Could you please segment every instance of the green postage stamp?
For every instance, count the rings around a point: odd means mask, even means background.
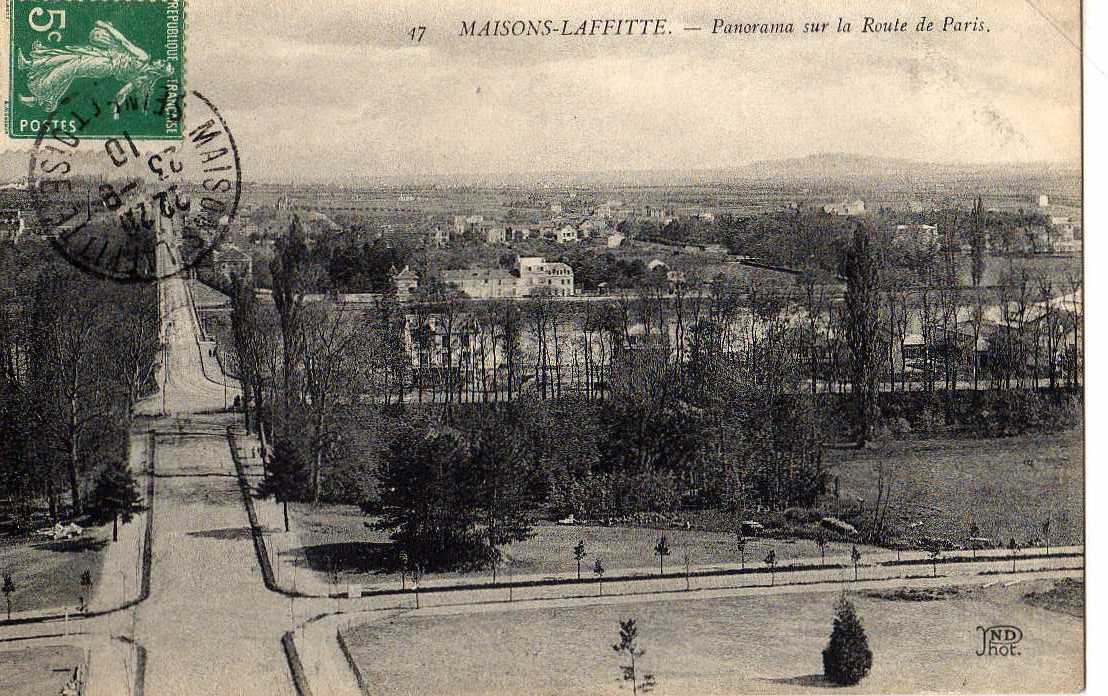
[[[11,138],[36,138],[52,132],[69,133],[87,138],[110,138],[125,135],[138,139],[180,139],[184,89],[184,0],[8,0],[10,28],[7,130]]]

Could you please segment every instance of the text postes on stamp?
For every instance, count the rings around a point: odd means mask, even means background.
[[[126,282],[143,282],[171,276],[204,262],[223,237],[237,211],[241,187],[238,151],[232,134],[215,106],[201,94],[191,91],[184,100],[191,109],[180,143],[143,142],[125,132],[117,137],[90,143],[83,141],[83,132],[71,133],[52,128],[38,137],[29,163],[27,189],[33,203],[35,222],[62,255],[79,267],[98,276]],[[112,117],[108,111],[97,110],[76,93],[71,98],[78,121],[92,123]]]
[[[80,130],[82,138],[112,138],[127,133],[134,139],[179,139],[182,135],[181,98],[184,94],[184,0],[119,1],[9,0],[10,30],[9,55],[8,134],[13,138],[37,138],[49,128],[72,133]],[[66,99],[77,93],[109,112],[111,117],[83,125],[67,112]]]

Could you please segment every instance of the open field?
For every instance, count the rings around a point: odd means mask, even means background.
[[[13,613],[31,610],[77,608],[82,591],[80,580],[84,571],[90,570],[94,586],[98,583],[108,544],[111,538],[111,524],[102,527],[86,528],[83,538],[65,541],[46,541],[44,536],[29,540],[25,537],[0,537],[0,572],[11,574],[16,589],[11,598]],[[5,617],[6,605],[0,597],[0,618]]]
[[[70,646],[44,646],[0,651],[0,692],[8,696],[50,696],[60,693],[76,667],[84,662],[84,653],[81,649]]]
[[[1049,516],[1051,545],[1083,543],[1084,512],[1083,507],[1084,464],[1081,428],[1058,433],[987,439],[939,439],[890,441],[866,450],[838,449],[826,453],[831,474],[840,476],[842,497],[849,499],[859,496],[872,503],[877,495],[876,465],[883,464],[893,470],[899,483],[895,485],[889,521],[898,532],[909,537],[927,536],[947,538],[963,544],[971,524],[977,522],[982,537],[1006,542],[1013,537],[1022,545],[1043,537],[1042,524]]]
[[[400,581],[387,532],[366,528],[363,521],[369,520],[354,506],[323,505],[317,508],[301,504],[290,506],[290,515],[304,545],[301,550],[294,550],[301,566],[307,565],[323,574],[333,559],[340,571],[340,584],[355,582],[369,586],[394,584],[400,586]],[[582,563],[582,575],[590,578],[593,563],[600,558],[609,576],[625,569],[659,567],[653,550],[659,534],[658,530],[644,527],[562,526],[545,523],[535,527],[532,538],[503,547],[515,574],[548,574],[577,572],[572,550],[579,539],[584,541],[588,555]],[[719,563],[738,563],[740,558],[733,533],[675,529],[664,530],[671,550],[666,562],[666,571],[683,566],[683,554],[688,550],[691,565],[707,565]],[[771,547],[781,562],[794,558],[818,557],[820,553],[814,542],[805,540],[748,539],[745,554],[746,564],[759,565]],[[830,543],[826,551],[828,559],[849,556],[849,545]],[[490,570],[442,575],[451,577],[488,578]],[[863,545],[860,549],[864,554],[868,549]]]
[[[659,694],[802,693],[835,689],[822,679],[821,651],[830,635],[836,593],[773,596],[594,606],[434,617],[416,616],[354,627],[345,637],[374,694],[474,694],[481,693],[546,694],[628,693],[619,681],[621,661],[610,646],[618,639],[618,620],[635,618],[645,655],[638,663],[644,671],[654,673]],[[875,663],[870,675],[850,691],[865,693],[896,692],[1031,692],[1072,691],[1082,689],[1082,620],[1030,605],[1022,599],[1026,592],[1050,590],[1053,581],[1037,580],[1002,587],[968,589],[936,601],[899,601],[851,595],[867,633]],[[981,640],[977,625],[1017,625],[1023,632],[1020,657],[977,657]]]

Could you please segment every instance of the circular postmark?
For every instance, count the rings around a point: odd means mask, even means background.
[[[170,277],[203,263],[222,240],[236,214],[241,194],[241,174],[237,149],[232,133],[216,107],[203,95],[193,90],[167,109],[160,105],[168,120],[180,116],[188,100],[189,123],[176,140],[139,140],[122,130],[118,136],[92,141],[81,137],[82,126],[100,119],[112,119],[119,109],[117,104],[100,105],[75,93],[63,99],[34,144],[29,164],[27,184],[37,227],[59,253],[76,266],[94,275],[122,282],[148,282]]]

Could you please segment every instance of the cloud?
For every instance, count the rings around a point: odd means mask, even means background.
[[[1080,155],[1080,56],[1067,38],[1079,33],[1077,0],[1035,0],[1034,6],[1009,0],[787,0],[738,3],[603,0],[598,6],[565,0],[528,6],[499,0],[444,6],[413,2],[366,3],[360,0],[289,2],[193,0],[188,14],[187,81],[219,104],[239,140],[248,178],[335,179],[363,175],[554,170],[715,167],[829,151],[949,161],[1072,160]],[[667,17],[675,34],[659,37],[474,39],[457,35],[463,19]],[[855,21],[855,33],[808,36],[721,35],[680,31],[686,25],[709,27],[717,15],[731,22],[828,20],[833,30],[839,15]],[[940,21],[948,14],[967,20],[984,19],[989,32],[869,35],[857,34],[862,15],[916,22],[922,14]],[[423,42],[413,43],[407,33],[415,24],[428,27]]]

